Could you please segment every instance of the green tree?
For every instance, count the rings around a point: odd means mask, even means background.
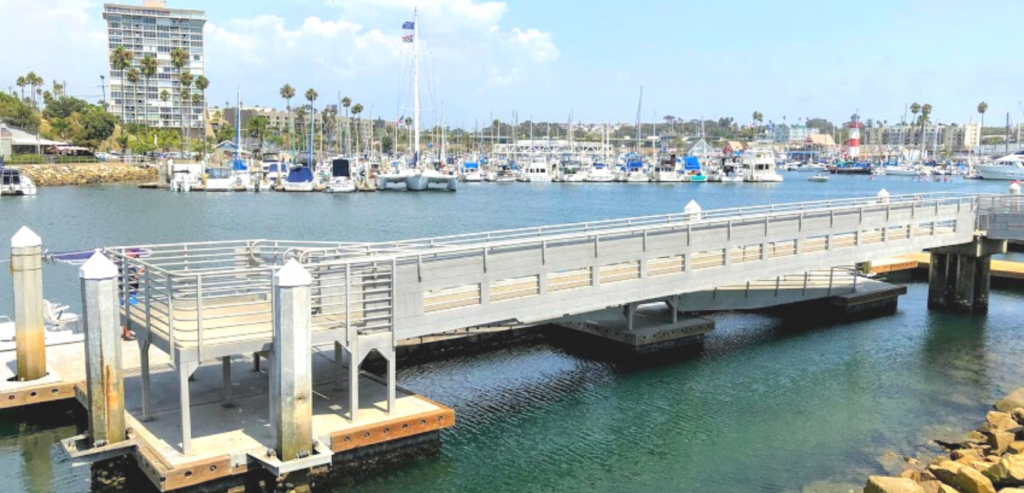
[[[83,140],[80,144],[93,148],[97,147],[113,135],[117,126],[117,118],[109,113],[97,107],[92,107],[79,117],[82,128],[82,136]]]
[[[132,84],[133,90],[133,107],[135,108],[133,118],[133,123],[138,123],[137,94],[137,88],[141,78],[139,70],[134,67],[130,67],[125,73],[125,79]]]
[[[187,70],[179,74],[179,80],[181,87],[181,96],[180,101],[182,116],[182,133],[185,146],[188,147],[192,127],[193,103],[191,88],[194,81],[194,76]],[[185,149],[183,146],[182,152],[184,156]]]
[[[206,92],[209,86],[209,79],[202,74],[195,79],[195,87],[200,90],[202,109],[202,130],[200,134],[202,137],[202,154],[205,158],[206,152],[207,133],[206,135],[207,117]]]
[[[33,107],[38,108],[39,96],[42,94],[40,87],[44,84],[44,80],[33,71],[30,71],[25,77],[28,84],[31,88],[30,94],[32,97]]]
[[[349,141],[351,128],[351,121],[349,117],[349,109],[353,101],[347,96],[341,99],[342,105],[345,110],[346,114],[346,123],[345,127],[344,136],[345,141],[344,146],[343,153],[347,155],[349,153],[349,149],[350,145],[348,141]]]
[[[89,103],[81,99],[65,96],[54,98],[47,104],[42,113],[45,118],[49,119],[66,118],[70,117],[74,113],[83,113],[91,107]]]
[[[294,123],[292,117],[292,109],[290,105],[290,101],[295,95],[295,89],[288,84],[286,84],[280,88],[280,96],[286,100],[286,108],[288,116],[288,123],[289,127],[287,132],[289,136],[289,147],[290,151],[294,151],[294,144],[292,140],[292,136],[294,132]]]
[[[313,124],[315,120],[315,111],[314,102],[318,97],[318,93],[313,89],[309,89],[304,93],[305,98],[309,101],[310,115],[310,124],[309,128],[314,131]],[[312,152],[313,150],[313,144],[311,141],[309,151]],[[311,135],[307,137],[311,139],[315,137]],[[311,161],[310,165],[312,168],[313,164]]]
[[[230,124],[224,124],[217,129],[215,133],[215,138],[218,142],[229,141],[233,141],[235,136],[235,127]]]
[[[140,61],[141,73],[145,81],[145,89],[146,97],[143,98],[144,110],[144,120],[147,126],[150,122],[148,105],[150,82],[158,73],[158,64],[156,58],[151,55],[147,55]]]
[[[981,137],[984,132],[984,116],[988,109],[988,105],[984,100],[977,105],[977,111],[980,115],[981,121],[981,127],[979,131],[979,142],[981,142]]]
[[[123,46],[118,46],[110,52],[109,56],[112,69],[118,71],[122,72],[121,79],[124,80],[126,74],[124,72],[131,66],[135,54]],[[122,130],[124,130],[126,101],[127,96],[124,82],[121,86],[121,96],[120,101]]]
[[[358,122],[358,115],[362,113],[364,109],[362,104],[357,103],[351,108],[351,112],[353,116],[357,121],[356,126],[356,150],[358,155],[359,146],[359,142],[362,137],[361,134],[361,126]]]
[[[39,113],[25,100],[0,92],[0,120],[5,121],[8,125],[24,129],[30,131],[38,131],[41,121]]]
[[[247,125],[247,133],[251,138],[255,138],[258,142],[258,148],[261,154],[268,129],[268,120],[262,116],[255,116],[250,118]]]
[[[24,89],[28,84],[27,78],[24,76],[19,76],[16,80],[16,85],[20,88],[21,92],[21,100],[25,99]]]

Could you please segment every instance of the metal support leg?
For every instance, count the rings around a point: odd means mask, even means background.
[[[260,366],[261,362],[260,360],[261,360],[259,352],[254,352],[253,355],[253,371],[256,372],[260,372],[261,370]]]
[[[152,421],[151,377],[149,357],[149,352],[151,345],[150,340],[138,339],[140,348],[141,379],[142,391],[142,409],[143,421]]]
[[[359,367],[361,362],[357,354],[350,350],[349,355],[349,386],[350,416],[352,422],[356,422],[359,405]]]
[[[627,322],[627,330],[632,331],[634,326],[634,317],[636,309],[636,304],[630,303],[624,306],[624,314],[626,318]]]
[[[179,363],[177,368],[179,375],[179,400],[180,400],[182,452],[185,455],[190,455],[192,451],[191,436],[191,423],[190,412],[189,379],[191,374],[190,367],[191,365],[187,363]]]
[[[233,397],[232,393],[233,388],[231,374],[231,359],[229,355],[222,358],[223,397],[222,406],[230,408],[233,407]]]
[[[333,361],[334,365],[334,374],[335,378],[333,388],[334,391],[339,391],[343,390],[344,368],[343,362],[344,358],[344,349],[340,342],[335,341],[334,346],[334,357]]]
[[[387,392],[388,396],[387,413],[391,416],[396,410],[396,351],[394,347],[391,347],[387,360]]]

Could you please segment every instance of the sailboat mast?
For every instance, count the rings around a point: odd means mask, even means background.
[[[418,36],[418,9],[414,9],[413,34],[414,81],[414,151],[413,149],[414,163],[419,166],[420,132],[420,105],[419,82]]]
[[[238,86],[237,91],[237,102],[236,121],[236,132],[235,149],[234,158],[236,162],[240,159],[240,149],[241,119],[241,107],[240,86]]]

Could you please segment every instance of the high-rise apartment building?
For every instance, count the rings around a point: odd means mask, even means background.
[[[169,9],[162,0],[144,0],[142,6],[105,4],[103,13],[108,29],[108,58],[110,91],[109,110],[129,123],[143,123],[153,127],[182,128],[183,124],[192,133],[197,133],[201,125],[204,103],[201,92],[193,84],[190,90],[183,94],[180,79],[181,72],[189,71],[194,77],[203,76],[205,63],[203,40],[205,12],[196,10]],[[110,60],[109,53],[122,46],[133,54],[131,65],[139,72],[139,80],[135,83],[130,82],[126,70],[116,70]],[[153,56],[157,63],[157,73],[148,79],[142,75],[142,59]],[[171,52],[176,48],[184,49],[188,56],[187,63],[180,71],[172,63]]]

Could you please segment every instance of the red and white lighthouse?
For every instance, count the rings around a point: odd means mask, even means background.
[[[848,156],[853,159],[858,159],[860,152],[860,133],[863,126],[859,120],[859,115],[854,114],[847,126],[848,130],[847,151]]]

